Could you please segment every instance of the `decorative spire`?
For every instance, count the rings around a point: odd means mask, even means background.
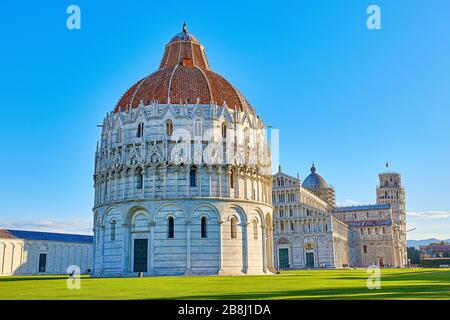
[[[278,172],[281,172],[281,165],[279,165],[278,168]]]
[[[187,26],[185,21],[183,24],[182,31],[183,33],[187,33]]]
[[[311,172],[314,173],[315,173],[316,170],[315,165],[313,160],[312,165],[310,169]]]

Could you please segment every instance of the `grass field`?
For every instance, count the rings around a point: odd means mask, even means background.
[[[80,290],[69,290],[66,286],[67,277],[61,276],[0,277],[0,299],[450,299],[450,270],[438,269],[383,269],[381,279],[381,290],[369,290],[366,285],[368,275],[365,270],[336,270],[288,271],[281,274],[268,276],[244,276],[234,277],[212,276],[160,277],[136,278],[121,278],[111,279],[82,277]]]

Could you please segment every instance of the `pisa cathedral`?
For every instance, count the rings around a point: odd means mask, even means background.
[[[406,230],[405,191],[401,183],[401,174],[392,172],[379,173],[379,184],[376,189],[376,204],[341,207],[337,207],[335,201],[335,190],[317,172],[313,164],[310,174],[303,182],[282,172],[280,167],[273,181],[274,235],[275,265],[280,269],[326,268],[365,267],[372,265],[377,265],[381,267],[407,267]]]

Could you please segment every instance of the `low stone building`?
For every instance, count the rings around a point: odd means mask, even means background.
[[[392,211],[389,204],[377,204],[373,205],[369,205],[353,206],[336,208],[332,214],[343,222],[348,225],[349,233],[349,244],[350,265],[364,267],[371,265],[378,265],[382,267],[398,266],[398,253],[396,254],[394,246],[394,239]]]
[[[93,245],[93,237],[85,235],[67,234],[14,230],[0,229],[0,276],[17,275],[52,274],[66,274],[69,266],[78,266],[81,273],[88,273],[92,269]]]
[[[428,245],[420,246],[420,262],[421,266],[426,267],[450,267],[450,243],[444,242],[440,242],[436,243],[431,243]]]

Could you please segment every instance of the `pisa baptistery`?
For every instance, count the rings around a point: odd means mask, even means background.
[[[272,246],[272,196],[271,159],[263,122],[243,95],[220,75],[212,71],[203,46],[183,25],[182,31],[174,36],[165,47],[158,70],[138,81],[125,92],[115,107],[103,120],[101,137],[96,149],[94,181],[95,192],[94,215],[94,265],[91,276],[102,277],[209,274],[239,275],[244,274],[265,274],[274,272]]]

